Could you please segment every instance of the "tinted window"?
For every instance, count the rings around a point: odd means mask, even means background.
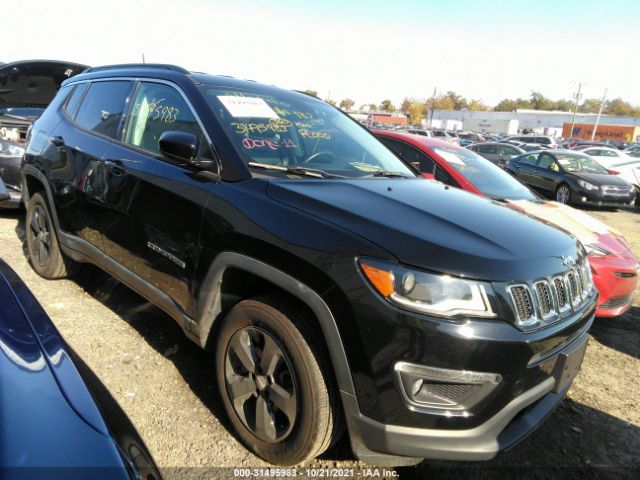
[[[479,145],[478,148],[478,152],[488,154],[497,154],[497,149],[499,148],[495,145]]]
[[[485,195],[502,199],[535,199],[534,195],[518,181],[509,174],[488,160],[472,152],[459,148],[447,148],[435,147],[433,151],[446,160],[448,164],[462,175]],[[440,180],[436,172],[436,179]],[[445,184],[449,182],[442,180]]]
[[[440,165],[436,165],[435,173],[434,177],[436,180],[451,186],[458,188],[460,187],[459,185],[448,172],[445,171]]]
[[[86,129],[114,138],[116,138],[120,126],[127,97],[131,88],[131,82],[125,81],[108,81],[106,82],[96,82],[91,84],[88,91],[83,100],[75,120],[77,124]]]
[[[540,154],[530,154],[518,158],[518,162],[533,166],[537,165],[538,161],[538,155]]]
[[[392,139],[384,137],[380,137],[380,140],[384,143],[405,162],[418,167],[420,172],[429,173],[433,173],[434,169],[434,161],[414,147],[406,143],[396,139]]]
[[[501,146],[500,149],[501,150],[501,154],[506,155],[519,155],[520,153],[519,151],[512,147],[506,146]]]
[[[70,117],[73,117],[77,107],[86,89],[87,83],[76,85],[64,109]]]
[[[158,143],[161,134],[167,131],[183,131],[193,133],[198,139],[199,145],[203,145],[203,134],[189,106],[177,90],[170,85],[142,82],[135,95],[124,141],[154,153],[160,154]]]
[[[547,154],[541,154],[539,158],[538,166],[543,169],[546,169],[550,167],[554,168],[557,167],[555,160],[551,155]]]

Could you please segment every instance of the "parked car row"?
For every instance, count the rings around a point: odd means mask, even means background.
[[[165,311],[199,347],[211,351],[216,361],[212,376],[236,437],[253,453],[273,464],[295,464],[320,455],[347,431],[355,457],[379,465],[411,465],[425,458],[484,461],[524,439],[560,403],[580,369],[595,313],[628,309],[627,301],[611,306],[598,301],[600,295],[620,296],[598,289],[592,252],[598,248],[635,267],[621,291],[636,283],[638,263],[620,236],[602,226],[574,236],[548,220],[532,191],[490,162],[453,143],[405,133],[368,131],[344,113],[316,98],[251,81],[191,72],[176,66],[144,64],[92,68],[66,80],[43,114],[31,125],[20,170],[28,256],[35,271],[47,280],[72,276],[85,262],[97,265]],[[604,266],[596,275],[608,275]]]
[[[581,163],[578,154],[557,150],[527,154],[510,161],[508,169],[513,169],[514,177],[468,149],[448,145],[438,141],[397,132],[374,131],[375,135],[404,160],[419,167],[421,174],[427,178],[433,178],[448,185],[504,202],[515,208],[566,230],[577,237],[586,247],[596,286],[600,294],[596,316],[607,317],[620,315],[631,307],[638,278],[638,259],[620,233],[611,229],[591,216],[567,206],[565,201],[553,202],[545,201],[525,185],[544,193],[565,193],[560,186],[576,184],[581,189],[580,182],[586,183],[585,178],[590,182],[606,181],[601,190],[606,190],[610,181],[620,182],[619,178],[609,175],[601,177],[576,170],[578,164],[586,171],[589,166],[598,170],[602,168],[586,156]],[[538,182],[529,183],[526,168],[539,168],[541,177],[551,171],[557,174],[558,179],[547,186]],[[518,158],[535,161],[535,166],[521,166]],[[574,168],[564,161],[568,158],[576,158]],[[546,168],[556,164],[556,168]],[[525,179],[521,184],[517,179]]]

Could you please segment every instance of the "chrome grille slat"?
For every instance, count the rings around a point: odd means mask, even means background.
[[[542,279],[536,281],[516,284],[507,287],[518,324],[522,326],[530,326],[542,321],[548,323],[558,320],[581,308],[590,296],[594,288],[589,263],[583,258],[578,264],[553,277]]]

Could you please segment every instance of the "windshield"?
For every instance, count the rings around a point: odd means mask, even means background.
[[[531,191],[510,175],[494,164],[473,152],[460,148],[433,147],[432,150],[446,161],[485,195],[496,198],[515,200],[520,199],[535,200],[536,198]]]
[[[279,167],[316,169],[336,176],[353,177],[370,176],[377,172],[392,172],[411,177],[416,177],[395,155],[363,128],[340,111],[314,98],[285,91],[269,92],[204,86],[205,95],[226,132],[245,163],[273,165]]]
[[[593,159],[585,155],[567,155],[555,154],[557,161],[567,172],[578,173],[587,173],[606,174],[609,172]]]

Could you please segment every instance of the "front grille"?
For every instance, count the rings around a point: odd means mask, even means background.
[[[562,311],[566,310],[569,306],[569,302],[567,296],[567,292],[566,292],[564,279],[561,277],[556,277],[553,281],[556,292],[558,303],[558,310]]]
[[[533,302],[528,287],[525,285],[516,285],[510,287],[510,293],[515,306],[517,316],[521,324],[526,324],[531,322],[531,320],[535,321],[535,311]]]
[[[566,278],[570,300],[573,305],[577,305],[581,301],[580,292],[580,288],[578,282],[576,278],[576,274],[573,269],[566,274]]]
[[[609,195],[626,195],[628,194],[630,189],[628,187],[610,186],[603,186],[602,189],[603,193]]]
[[[586,302],[593,290],[593,284],[588,263],[583,259],[576,265],[562,273],[548,279],[541,279],[531,283],[525,282],[507,287],[511,299],[517,322],[521,326],[532,326],[541,320],[548,322],[559,320],[573,311],[577,311]]]
[[[535,284],[535,289],[540,308],[540,312],[543,318],[547,317],[553,314],[553,309],[554,307],[551,289],[547,281],[540,281]]]

